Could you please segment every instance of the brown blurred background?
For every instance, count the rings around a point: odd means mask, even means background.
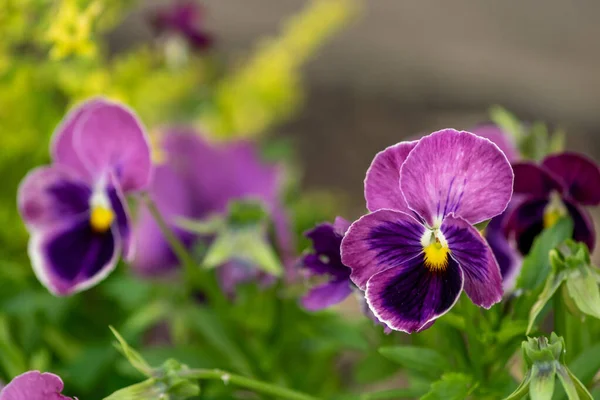
[[[279,133],[296,138],[305,170],[306,187],[335,189],[349,194],[351,209],[358,213],[363,210],[362,183],[366,169],[376,152],[408,136],[447,127],[466,129],[487,118],[487,108],[494,103],[502,105],[526,120],[543,120],[567,129],[568,147],[585,152],[599,159],[600,147],[597,136],[600,126],[600,2],[593,0],[557,1],[410,0],[364,0],[360,18],[324,48],[305,70],[308,97],[303,112],[292,122],[278,129]],[[306,2],[302,0],[204,0],[207,29],[215,34],[218,48],[233,60],[247,55],[258,39],[278,32],[282,20],[300,10]],[[118,47],[147,35],[147,27],[141,21],[141,13],[132,16],[118,32]],[[147,8],[169,3],[157,0],[147,2]]]

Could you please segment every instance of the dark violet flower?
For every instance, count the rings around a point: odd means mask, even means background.
[[[269,165],[261,161],[253,144],[246,141],[223,144],[208,143],[195,132],[184,129],[171,129],[161,139],[161,148],[165,162],[156,166],[149,193],[164,217],[171,225],[177,235],[190,250],[199,245],[208,245],[212,237],[201,237],[180,229],[177,225],[177,218],[203,220],[213,215],[224,213],[232,200],[252,199],[260,200],[273,221],[277,248],[284,259],[289,262],[293,246],[293,242],[286,215],[280,200],[283,173],[279,165]],[[137,254],[132,266],[140,273],[147,276],[164,275],[178,266],[177,260],[156,223],[146,208],[142,207],[135,228]],[[265,273],[241,261],[234,260],[217,269],[222,286],[229,293],[240,282],[257,279],[267,281],[271,280]]]
[[[302,259],[302,265],[307,271],[309,276],[325,276],[329,278],[326,282],[311,289],[302,299],[302,304],[306,309],[314,311],[323,309],[339,303],[348,297],[352,292],[352,284],[350,280],[350,269],[342,264],[340,252],[341,241],[350,224],[345,218],[337,217],[333,225],[329,223],[320,224],[305,234],[313,243],[314,253],[306,254]]]
[[[512,169],[504,154],[488,140],[469,133],[447,129],[433,133],[415,142],[404,142],[390,147],[376,155],[365,178],[365,196],[370,213],[352,224],[342,242],[342,262],[351,268],[351,279],[364,293],[369,306],[378,319],[392,329],[410,333],[425,329],[454,305],[463,289],[475,304],[488,308],[502,299],[502,282],[499,268],[490,248],[477,230],[472,225],[485,221],[503,212],[511,198],[513,178]]]
[[[595,206],[600,204],[600,169],[593,161],[580,154],[567,152],[546,157],[539,166],[530,162],[523,162],[514,164],[515,182],[514,190],[515,194],[515,205],[507,218],[506,227],[508,234],[516,239],[519,251],[523,254],[528,253],[536,236],[545,228],[551,226],[563,216],[569,215],[574,223],[574,230],[573,239],[586,244],[591,251],[595,246],[595,231],[591,217],[584,206]]]
[[[200,50],[208,48],[212,45],[213,41],[212,37],[200,28],[202,14],[200,6],[196,3],[192,1],[186,1],[180,2],[167,9],[161,10],[156,14],[152,21],[155,29],[159,32],[164,32],[177,34],[183,36],[193,48]]]
[[[50,373],[42,373],[38,371],[30,371],[16,377],[6,386],[0,392],[0,400],[73,400],[73,398],[61,395],[64,385],[60,377]]]
[[[54,133],[51,152],[53,162],[51,166],[41,167],[30,172],[21,183],[18,194],[19,211],[30,233],[29,254],[35,272],[40,282],[56,295],[67,295],[89,288],[102,280],[114,269],[121,253],[128,260],[134,255],[131,240],[129,215],[124,196],[128,193],[144,189],[150,180],[151,170],[150,148],[144,129],[133,112],[122,105],[103,99],[95,99],[82,104],[71,111]]]

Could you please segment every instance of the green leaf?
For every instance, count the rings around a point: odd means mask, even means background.
[[[16,376],[22,374],[28,370],[25,356],[13,339],[10,332],[7,318],[0,314],[0,363],[4,368],[7,373],[11,376]]]
[[[522,139],[523,133],[523,127],[521,123],[517,117],[504,108],[498,105],[493,105],[489,111],[490,119],[504,131],[510,135],[514,139],[516,143],[520,143]]]
[[[529,387],[531,380],[531,371],[528,371],[524,379],[514,392],[504,399],[505,400],[519,400],[523,398],[527,395],[529,394]]]
[[[154,379],[150,379],[119,390],[118,391],[103,399],[105,400],[136,400],[159,399],[164,398],[165,392],[164,386]]]
[[[442,376],[441,380],[433,383],[429,392],[420,398],[423,400],[463,400],[467,398],[477,386],[472,384],[472,377],[458,373],[447,373]]]
[[[474,225],[475,228],[479,231],[484,231],[490,223],[491,219],[484,221]]]
[[[531,400],[551,400],[554,392],[556,369],[557,364],[554,360],[549,362],[538,362],[534,363],[531,369],[531,379],[529,387]]]
[[[137,351],[130,347],[123,337],[110,325],[110,329],[118,341],[120,346],[120,349],[122,353],[136,370],[137,370],[144,375],[149,377],[152,376],[153,369],[152,368]]]
[[[401,365],[406,369],[411,370],[434,377],[439,377],[445,371],[449,370],[451,367],[443,356],[436,351],[431,349],[412,346],[396,346],[392,347],[381,347],[378,352],[388,359]]]
[[[569,365],[570,371],[581,379],[581,381],[587,384],[591,383],[591,382],[600,369],[600,343],[586,348],[576,359],[574,359]]]
[[[557,369],[557,373],[569,400],[594,400],[590,393],[585,387],[566,367],[560,365]]]
[[[547,303],[550,301],[565,279],[566,275],[562,272],[553,271],[548,278],[545,285],[543,290],[540,294],[536,303],[532,306],[529,317],[529,321],[527,327],[526,334],[528,335],[531,331],[536,320],[538,316],[542,311]]]
[[[549,154],[560,153],[564,151],[566,134],[563,129],[558,129],[553,132],[550,138],[548,146],[548,150]]]
[[[425,394],[418,388],[403,388],[401,389],[392,389],[383,391],[364,394],[360,396],[360,400],[393,400],[410,399],[414,399]]]
[[[222,265],[228,261],[235,259],[247,262],[255,266],[272,275],[280,276],[283,270],[282,266],[275,251],[268,242],[267,238],[262,229],[245,228],[241,229],[228,229],[222,232],[215,240],[210,247],[203,261],[205,268],[214,268]]]
[[[551,227],[544,230],[535,240],[528,256],[524,259],[521,271],[516,284],[518,288],[530,290],[534,289],[541,285],[546,279],[550,271],[550,264],[549,255],[550,251],[564,241],[572,236],[573,228],[573,222],[568,218],[563,218]]]
[[[583,267],[570,272],[566,281],[566,288],[568,294],[573,300],[578,309],[583,313],[594,317],[600,319],[600,291],[594,276],[587,272],[587,267]]]
[[[206,235],[215,234],[221,231],[225,225],[224,217],[219,216],[213,216],[215,217],[208,218],[204,220],[197,220],[189,219],[181,217],[176,218],[175,222],[177,226],[186,231],[193,233],[202,235]]]

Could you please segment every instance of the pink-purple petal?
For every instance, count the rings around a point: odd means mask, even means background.
[[[149,183],[152,170],[150,147],[145,130],[133,111],[123,105],[103,99],[99,99],[83,111],[73,128],[72,139],[73,149],[87,169],[91,178],[95,182],[108,176],[114,176],[124,192],[140,190],[145,189]],[[61,163],[57,158],[56,162]]]
[[[400,188],[400,170],[409,153],[416,146],[417,141],[410,142],[402,142],[389,147],[377,154],[374,158],[366,174],[365,183],[365,197],[368,211],[374,211],[385,208],[392,209],[409,213],[410,212]]]
[[[512,165],[515,177],[514,184],[514,193],[517,195],[525,195],[540,198],[545,198],[553,191],[562,191],[562,185],[554,176],[542,168],[535,164],[530,162],[520,162]]]
[[[594,161],[580,154],[576,153],[568,152],[549,156],[542,163],[542,167],[552,173],[562,184],[568,197],[583,205],[596,205],[600,204],[600,169]]]
[[[475,127],[471,130],[472,133],[478,136],[488,139],[497,145],[501,151],[505,154],[509,162],[515,162],[519,157],[519,153],[512,137],[495,124],[483,124]]]
[[[33,170],[24,178],[19,187],[17,194],[19,211],[26,225],[31,229],[41,229],[88,212],[91,189],[70,169],[54,166],[52,167],[41,167]]]
[[[365,296],[370,308],[378,319],[392,329],[409,333],[418,332],[430,326],[433,321],[451,309],[458,299],[463,287],[463,271],[453,259],[449,259],[447,267],[442,270],[434,271],[425,266],[423,255],[410,260],[403,264],[379,273],[370,278],[367,284]]]
[[[512,196],[513,174],[511,167],[506,157],[497,146],[487,139],[482,138],[468,132],[446,129],[422,138],[408,156],[401,169],[400,178],[400,186],[409,207],[432,226],[441,223],[444,216],[453,213],[472,224],[487,220],[503,212]]]
[[[103,233],[97,233],[91,228],[88,216],[67,221],[63,224],[50,230],[33,231],[29,245],[29,254],[34,270],[40,282],[56,295],[69,295],[89,288],[95,285],[105,278],[116,266],[121,249],[121,241],[116,228]]]
[[[485,237],[497,261],[501,273],[505,288],[508,287],[506,283],[512,280],[518,268],[520,258],[517,251],[509,242],[504,231],[504,222],[508,214],[507,211],[499,216],[493,218],[487,226],[485,230]]]
[[[29,371],[14,378],[0,393],[0,400],[72,400],[71,398],[60,394],[63,391],[64,385],[60,377],[51,373],[42,373],[38,371]]]
[[[339,303],[346,299],[352,292],[352,288],[348,279],[344,279],[342,280],[335,280],[312,288],[301,300],[302,306],[309,311],[318,311],[330,307]]]
[[[501,301],[503,295],[502,278],[499,267],[491,249],[477,230],[466,221],[461,218],[450,215],[444,221],[441,228],[449,247],[452,258],[457,261],[464,273],[464,290],[475,305],[488,308]]]
[[[402,212],[391,210],[379,210],[362,217],[351,225],[342,241],[342,263],[351,269],[351,279],[360,289],[364,290],[368,281],[373,275],[390,268],[404,265],[408,261],[418,256],[422,251],[420,240],[426,229],[423,225],[411,216]]]

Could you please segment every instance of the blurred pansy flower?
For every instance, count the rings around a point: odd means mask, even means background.
[[[352,292],[352,284],[350,280],[350,269],[342,263],[340,252],[341,241],[350,224],[345,218],[337,217],[334,224],[326,223],[320,224],[304,234],[313,242],[314,253],[303,255],[301,262],[309,277],[327,277],[326,282],[312,288],[302,299],[302,306],[308,310],[314,311],[323,309],[339,303],[348,297]]]
[[[499,265],[505,288],[512,286],[513,282],[521,261],[517,251],[514,247],[508,240],[504,231],[504,226],[508,215],[511,209],[512,200],[505,212],[491,219],[489,223],[483,231],[484,236],[493,252]],[[477,135],[488,139],[497,145],[511,163],[516,162],[519,158],[519,153],[512,137],[495,124],[482,124],[473,128],[471,132]]]
[[[286,215],[279,200],[283,176],[279,165],[270,165],[261,161],[252,142],[243,141],[220,144],[209,143],[196,132],[189,129],[172,129],[165,132],[160,141],[163,163],[156,167],[149,192],[157,207],[181,241],[190,249],[203,246],[208,247],[214,240],[213,235],[197,235],[182,229],[178,224],[178,219],[206,220],[213,216],[226,213],[231,202],[246,199],[259,200],[273,222],[275,233],[275,242],[282,257],[290,257],[293,245]],[[177,259],[164,238],[157,224],[146,208],[142,207],[135,228],[137,254],[132,266],[140,273],[147,276],[162,275],[171,271],[178,265]],[[255,279],[268,280],[264,272],[244,262],[230,261],[218,269],[221,286],[225,291],[231,292],[238,283]]]
[[[151,169],[150,150],[144,129],[133,112],[122,105],[98,97],[78,106],[68,114],[54,133],[51,147],[52,165],[38,168],[30,172],[21,183],[18,193],[18,204],[20,213],[31,235],[29,246],[29,255],[38,279],[55,295],[67,295],[89,288],[104,279],[115,267],[121,253],[128,260],[133,254],[130,231],[130,225],[125,194],[144,189],[150,181]]]
[[[6,386],[0,392],[0,400],[77,400],[70,397],[65,396],[61,394],[64,384],[59,376],[49,373],[42,373],[38,371],[30,371],[16,377]]]
[[[507,217],[506,228],[507,233],[516,240],[519,250],[523,255],[528,253],[536,236],[545,228],[552,226],[563,216],[570,216],[574,223],[573,239],[586,244],[591,251],[595,246],[595,232],[592,218],[583,206],[595,206],[600,204],[600,169],[593,161],[582,155],[570,152],[552,155],[545,158],[540,165],[529,162],[521,162],[513,165],[515,176],[514,192],[515,196],[515,206]]]
[[[200,50],[205,49],[211,46],[213,42],[212,36],[205,32],[201,27],[202,10],[198,4],[192,1],[181,1],[168,8],[160,10],[156,13],[152,19],[153,26],[157,32],[178,35],[184,38],[192,48]]]
[[[342,262],[351,268],[351,279],[365,294],[366,300],[376,317],[390,328],[410,333],[425,329],[454,305],[463,289],[475,304],[488,308],[502,299],[502,281],[498,265],[487,243],[473,225],[488,220],[504,211],[512,195],[513,172],[505,155],[491,142],[470,133],[447,129],[432,134],[414,142],[403,142],[390,147],[377,154],[367,172],[365,183],[365,196],[370,213],[352,224],[342,242]]]

